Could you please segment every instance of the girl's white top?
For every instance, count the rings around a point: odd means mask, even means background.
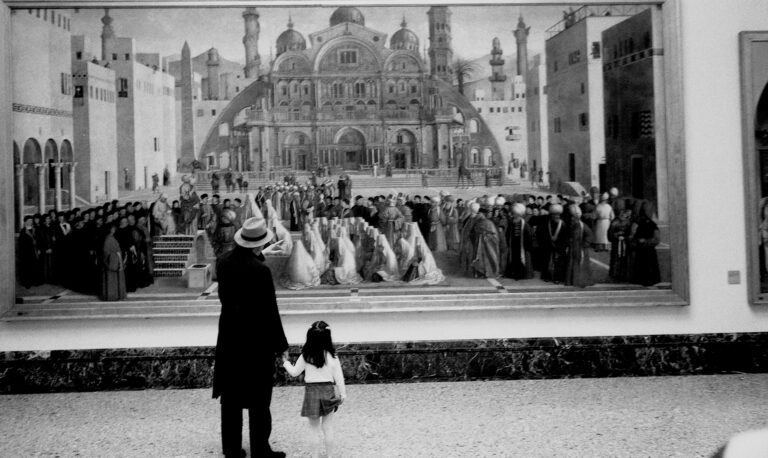
[[[296,377],[305,371],[304,383],[332,382],[336,384],[340,396],[346,398],[346,393],[344,379],[340,361],[337,357],[333,357],[326,351],[325,356],[326,360],[324,365],[320,368],[312,364],[305,361],[303,355],[300,355],[294,367],[289,361],[285,361],[283,365],[285,369],[291,376]]]

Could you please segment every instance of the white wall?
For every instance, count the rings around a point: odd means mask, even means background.
[[[768,3],[763,0],[740,0],[737,8],[730,2],[719,0],[682,0],[683,19],[682,23],[688,195],[691,306],[684,307],[533,310],[498,313],[457,313],[398,315],[365,315],[363,325],[349,317],[338,316],[324,317],[334,327],[334,338],[338,341],[380,341],[550,336],[628,335],[729,332],[768,332],[768,306],[752,307],[748,305],[746,285],[727,285],[727,270],[739,270],[745,278],[746,258],[741,148],[740,91],[738,32],[744,30],[768,30]],[[180,318],[176,319],[57,321],[30,323],[0,323],[0,350],[62,349],[124,347],[141,347],[215,344],[217,318]],[[284,319],[290,342],[301,343],[307,325],[319,317],[306,315]]]

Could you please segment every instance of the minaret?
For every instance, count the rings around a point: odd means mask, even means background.
[[[193,77],[191,55],[189,44],[185,42],[182,49],[181,58],[181,76],[180,85],[181,107],[181,162],[185,166],[191,163],[195,158],[194,135],[194,129],[193,88]]]
[[[208,100],[219,100],[219,66],[220,64],[218,52],[215,48],[211,48],[208,52],[208,60],[206,61],[208,78]]]
[[[115,38],[115,34],[112,25],[113,19],[109,15],[109,9],[105,9],[105,14],[101,20],[103,27],[101,37],[102,43],[102,60],[108,60],[111,53],[111,40]]]
[[[492,74],[489,78],[492,90],[491,100],[505,100],[505,82],[507,77],[504,73],[503,67],[505,62],[502,56],[503,54],[498,37],[495,37],[492,42],[491,58],[489,62],[492,70]]]
[[[530,27],[526,27],[522,16],[520,14],[517,28],[514,32],[517,45],[517,67],[516,74],[524,77],[527,70],[527,39]]]
[[[430,46],[429,51],[430,68],[431,74],[440,78],[450,84],[453,84],[453,54],[451,46],[451,26],[450,24],[451,12],[447,6],[433,6],[428,10]]]
[[[242,15],[245,23],[245,34],[243,38],[243,43],[245,47],[245,58],[246,56],[244,71],[246,78],[258,78],[261,64],[260,57],[258,50],[258,42],[260,30],[259,19],[259,15],[256,8],[246,8]]]

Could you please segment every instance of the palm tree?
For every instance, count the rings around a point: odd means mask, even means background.
[[[465,81],[471,77],[473,73],[477,71],[479,66],[474,62],[460,57],[455,60],[453,65],[454,73],[457,82],[458,90],[464,96],[464,87]]]

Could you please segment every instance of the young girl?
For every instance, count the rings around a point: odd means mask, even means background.
[[[305,371],[305,395],[301,412],[301,416],[308,417],[310,427],[318,443],[313,453],[313,457],[319,457],[323,441],[329,458],[333,455],[333,414],[337,408],[347,398],[341,364],[335,353],[329,325],[323,321],[318,321],[313,323],[307,332],[306,342],[294,367],[284,355],[284,367],[291,376],[296,377]],[[334,384],[338,390],[338,397],[335,393]]]

